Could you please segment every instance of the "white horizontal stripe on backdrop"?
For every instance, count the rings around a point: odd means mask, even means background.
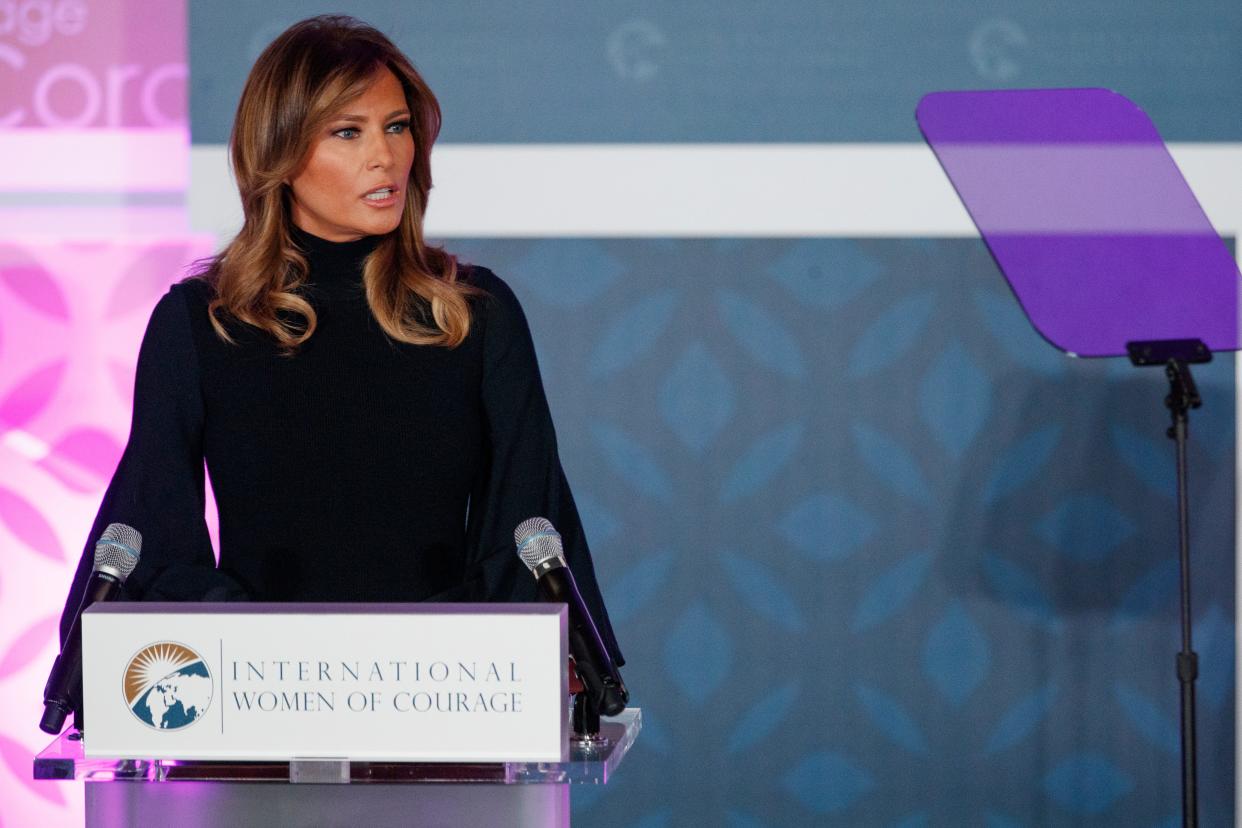
[[[978,234],[929,148],[921,144],[635,144],[477,145],[442,145],[433,152],[434,189],[427,221],[428,236],[498,238],[521,237],[960,237]],[[1242,228],[1242,144],[1171,144],[1172,154],[1218,231],[1228,237]],[[228,238],[240,225],[240,208],[223,145],[202,145],[191,148],[190,228]]]

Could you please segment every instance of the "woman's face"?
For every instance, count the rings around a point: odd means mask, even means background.
[[[409,128],[410,114],[401,84],[391,71],[384,67],[376,73],[368,89],[329,121],[322,133],[313,140],[307,160],[289,182],[292,192],[292,220],[299,228],[329,241],[352,241],[364,236],[388,233],[399,225],[405,201],[405,191],[414,155],[414,141]]]

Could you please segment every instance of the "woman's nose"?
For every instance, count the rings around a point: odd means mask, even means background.
[[[386,139],[387,135],[381,132],[379,136],[370,138],[367,148],[368,154],[368,166],[374,168],[382,168],[392,165],[393,154]]]

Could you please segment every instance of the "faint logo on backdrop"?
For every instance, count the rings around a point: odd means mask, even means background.
[[[152,3],[139,0],[0,0],[0,128],[25,127],[79,128],[92,127],[169,127],[186,123],[185,80],[187,76],[184,40],[175,34],[184,31],[184,6],[180,3]]]
[[[195,651],[187,646],[174,642],[163,641],[147,646],[130,659],[124,673],[124,695],[127,706],[138,720],[155,730],[177,730],[187,727],[202,717],[210,705],[213,693],[213,681],[205,660]]]
[[[660,72],[660,64],[655,58],[667,43],[664,31],[646,19],[633,19],[618,26],[607,36],[606,47],[608,59],[617,75],[624,79],[646,82],[651,80]]]
[[[1009,19],[992,19],[982,23],[971,33],[968,43],[968,51],[976,72],[982,77],[991,81],[1011,81],[1020,74],[1021,66],[1019,59],[1028,44],[1027,35],[1021,26]]]

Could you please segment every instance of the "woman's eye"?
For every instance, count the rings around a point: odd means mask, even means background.
[[[333,134],[342,138],[351,139],[357,136],[359,129],[350,127],[352,128],[345,128],[336,130]]]
[[[391,133],[396,134],[400,134],[408,130],[410,123],[409,121],[401,121],[389,125],[387,129]]]

